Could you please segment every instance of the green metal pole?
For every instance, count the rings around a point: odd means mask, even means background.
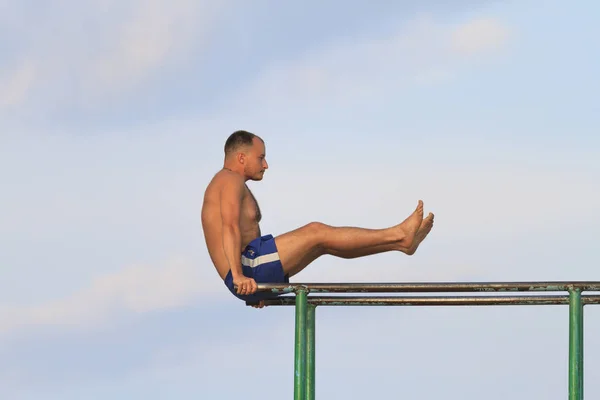
[[[296,294],[295,319],[295,358],[294,381],[294,400],[306,400],[306,395],[306,338],[307,334],[306,330],[307,314],[307,293],[305,289],[299,289]]]
[[[580,299],[580,303],[581,303],[579,315],[579,319],[578,323],[580,327],[579,334],[579,339],[580,355],[579,362],[580,368],[579,379],[579,383],[581,392],[580,396],[580,400],[583,400],[584,396],[584,383],[583,385],[584,377],[584,310],[584,304],[585,303],[581,302],[581,296]]]
[[[569,289],[570,298],[569,307],[569,400],[583,400],[583,305],[581,297],[581,290],[577,289]]]
[[[307,345],[306,349],[307,357],[307,361],[306,398],[308,400],[315,400],[315,320],[316,305],[308,304],[307,321]]]

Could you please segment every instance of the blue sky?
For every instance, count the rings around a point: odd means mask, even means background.
[[[390,253],[349,261],[324,256],[296,277],[296,281],[376,282],[444,281],[598,280],[600,220],[599,50],[593,23],[600,7],[593,1],[556,2],[434,1],[383,3],[307,1],[294,5],[271,2],[161,0],[64,1],[56,8],[30,1],[0,0],[0,221],[0,397],[6,400],[261,398],[290,397],[293,381],[293,309],[285,308],[250,309],[229,294],[210,263],[203,240],[199,216],[204,187],[222,164],[222,144],[232,131],[245,128],[265,138],[270,168],[262,182],[249,184],[264,211],[263,232],[277,235],[314,220],[336,225],[385,227],[405,218],[420,198],[436,216],[435,228],[414,258]],[[545,307],[421,308],[321,308],[317,310],[317,392],[319,397],[357,399],[386,396],[475,399],[563,399],[567,393],[568,318],[565,306]],[[585,390],[588,398],[600,396],[600,384],[592,378],[600,373],[600,311],[591,305],[585,309]]]

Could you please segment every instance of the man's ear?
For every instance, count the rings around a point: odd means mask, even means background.
[[[238,162],[241,164],[244,164],[245,162],[245,154],[243,152],[239,152],[237,155]]]

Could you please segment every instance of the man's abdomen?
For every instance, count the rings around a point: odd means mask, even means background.
[[[253,226],[245,227],[244,226],[241,230],[242,242],[242,252],[249,243],[253,240],[260,236],[261,234],[260,228],[258,224],[254,224]]]

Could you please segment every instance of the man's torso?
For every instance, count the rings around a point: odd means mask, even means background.
[[[229,270],[229,266],[223,250],[222,229],[222,219],[220,209],[221,191],[225,183],[224,174],[231,173],[226,171],[220,171],[215,175],[205,191],[204,199],[201,216],[202,224],[206,243],[211,259],[217,270],[223,280]],[[241,206],[240,217],[241,248],[242,250],[254,239],[261,235],[259,224],[261,217],[261,213],[257,202],[253,195],[244,183],[244,193]]]

